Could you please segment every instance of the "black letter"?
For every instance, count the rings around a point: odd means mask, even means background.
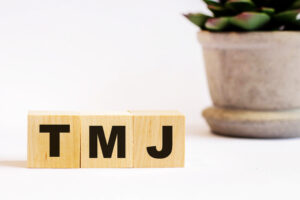
[[[105,136],[104,131],[102,126],[90,126],[89,133],[90,138],[89,139],[89,146],[90,144],[89,151],[89,157],[92,158],[97,158],[97,135],[99,138],[100,144],[102,152],[104,158],[111,158],[113,152],[113,148],[116,140],[118,136],[117,151],[118,149],[117,156],[119,158],[125,158],[125,126],[112,126],[112,128],[111,133],[107,144],[107,142]]]
[[[163,139],[162,140],[162,147],[161,151],[157,151],[156,147],[155,146],[147,147],[147,151],[150,156],[154,158],[161,159],[168,157],[172,151],[172,126],[163,126],[163,130],[162,135]]]
[[[70,125],[40,125],[40,133],[50,133],[50,157],[59,157],[60,153],[60,133],[64,132],[65,133],[69,133],[70,131]]]

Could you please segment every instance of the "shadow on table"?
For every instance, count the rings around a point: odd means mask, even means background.
[[[23,168],[26,168],[26,163],[28,163],[24,160],[25,161],[19,160],[0,160],[0,167],[4,166],[5,167]]]
[[[207,138],[222,139],[233,140],[231,139],[246,140],[244,139],[255,141],[280,141],[285,140],[285,141],[298,139],[299,141],[300,139],[300,138],[290,137],[292,138],[261,138],[245,137],[231,136],[227,135],[223,135],[219,133],[212,132],[209,128],[207,124],[201,123],[197,124],[189,124],[187,127],[186,135],[190,137],[198,137]]]
[[[191,124],[187,125],[187,130],[186,134],[187,136],[198,137],[221,137],[212,133],[207,125],[203,123],[198,123],[200,124]]]

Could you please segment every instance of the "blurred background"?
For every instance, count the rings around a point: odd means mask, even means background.
[[[32,0],[26,1],[13,0],[0,2],[0,23],[1,27],[0,36],[0,88],[1,94],[0,103],[1,119],[0,134],[15,138],[26,150],[27,126],[27,110],[109,110],[148,109],[179,110],[186,115],[187,124],[202,124],[201,109],[210,104],[200,46],[196,38],[197,28],[185,19],[181,14],[194,11],[207,10],[201,0],[154,0],[150,1],[140,0],[89,0],[85,1],[77,0],[56,0],[46,1]]]

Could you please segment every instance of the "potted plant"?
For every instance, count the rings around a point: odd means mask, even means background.
[[[211,16],[198,13],[193,13],[185,15],[189,20],[201,28],[198,34],[198,39],[202,45],[210,94],[213,101],[214,106],[204,110],[203,115],[206,119],[212,131],[224,135],[246,137],[256,137],[267,138],[300,136],[300,28],[300,0],[204,0],[212,14]]]

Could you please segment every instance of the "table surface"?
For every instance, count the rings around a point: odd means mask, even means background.
[[[0,179],[1,197],[23,199],[80,199],[94,197],[117,199],[199,199],[252,199],[294,199],[299,198],[300,163],[298,158],[299,152],[299,139],[270,139],[266,140],[233,138],[220,136],[210,133],[207,126],[203,122],[196,125],[188,125],[186,140],[186,162],[184,168],[148,169],[30,169],[26,168],[25,154],[16,149],[21,146],[27,146],[12,136],[0,138],[0,150],[1,154],[0,167]]]

